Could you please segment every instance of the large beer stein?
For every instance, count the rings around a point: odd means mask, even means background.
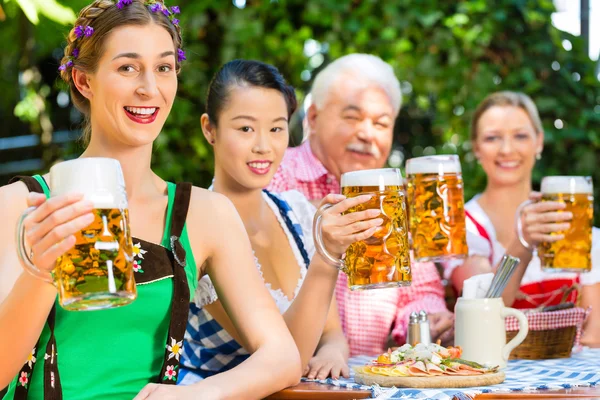
[[[564,239],[554,242],[541,242],[537,249],[543,270],[551,272],[587,272],[591,270],[592,227],[593,223],[593,186],[591,177],[575,176],[549,176],[542,179],[541,185],[542,201],[557,201],[565,204],[566,208],[558,212],[570,212],[574,215],[570,223],[570,229],[565,232],[557,232],[553,234],[564,233]],[[524,242],[520,216],[517,221],[518,232],[520,239]],[[527,201],[520,206],[517,216],[521,215],[522,208],[531,202]]]
[[[406,164],[407,186],[410,219],[409,223],[414,254],[415,259],[419,261],[442,261],[455,258],[465,258],[468,253],[465,219],[463,185],[460,162],[457,155],[441,155],[437,156],[428,156],[409,159]]]
[[[379,217],[383,219],[382,229],[378,231],[368,239],[356,242],[349,246],[342,259],[332,256],[324,246],[321,235],[321,213],[332,205],[326,204],[318,210],[314,220],[314,229],[315,243],[317,251],[330,262],[348,275],[348,284],[351,290],[358,290],[404,286],[410,285],[411,277],[405,198],[400,170],[393,168],[356,171],[343,174],[341,178],[341,184],[342,194],[348,198],[366,194],[374,194],[371,199],[350,209],[346,213],[357,212],[369,209],[378,209],[382,213]]]
[[[50,170],[50,182],[51,198],[71,192],[83,193],[85,199],[93,202],[95,219],[89,226],[77,233],[75,246],[57,259],[56,266],[51,274],[38,270],[25,249],[23,221],[34,208],[27,209],[21,217],[17,226],[17,240],[19,257],[27,271],[55,285],[58,289],[59,305],[68,310],[96,310],[122,306],[133,301],[137,295],[132,266],[133,256],[132,240],[129,227],[128,206],[123,175],[120,164],[117,160],[106,158],[81,158],[56,164]]]

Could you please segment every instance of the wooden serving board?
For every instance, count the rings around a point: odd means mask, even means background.
[[[364,385],[370,385],[377,384],[384,387],[421,388],[461,388],[468,387],[487,386],[502,383],[505,379],[505,374],[501,371],[494,373],[488,373],[480,375],[466,376],[443,376],[421,377],[394,377],[364,373],[356,371],[354,378],[355,382]]]

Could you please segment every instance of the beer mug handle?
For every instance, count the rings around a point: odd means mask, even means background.
[[[324,257],[327,262],[345,273],[346,270],[344,261],[330,254],[323,244],[321,227],[322,223],[322,213],[332,206],[332,204],[325,204],[319,208],[316,213],[313,222],[313,232],[315,245],[316,249],[320,255]]]
[[[521,220],[523,208],[528,205],[534,203],[530,200],[527,200],[519,205],[515,214],[515,220],[517,231],[518,238],[520,242],[525,248],[529,250],[533,250],[533,248],[525,239],[523,233],[522,218]]]
[[[31,207],[26,209],[19,218],[16,231],[17,254],[25,270],[40,279],[54,285],[54,282],[50,273],[39,270],[34,264],[26,250],[24,226],[23,225],[25,219],[30,213],[36,209],[36,207]]]
[[[504,307],[501,312],[502,317],[505,318],[508,316],[514,316],[518,321],[519,326],[519,330],[516,336],[508,343],[503,347],[502,352],[503,359],[507,362],[511,351],[519,345],[524,341],[529,331],[528,320],[524,313],[520,311],[513,308]]]

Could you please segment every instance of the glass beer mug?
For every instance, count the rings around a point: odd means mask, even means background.
[[[59,304],[67,310],[94,310],[110,308],[126,305],[134,300],[137,294],[133,273],[133,246],[129,227],[128,206],[123,175],[120,164],[117,160],[106,158],[82,158],[55,164],[50,170],[50,183],[51,197],[62,195],[72,192],[84,193],[84,198],[93,202],[95,219],[89,226],[77,233],[75,246],[57,259],[56,266],[51,274],[38,270],[25,249],[23,221],[34,208],[27,209],[20,218],[17,228],[17,238],[18,254],[26,270],[34,275],[54,284],[58,288]]]
[[[349,172],[342,175],[341,180],[342,194],[348,198],[366,194],[374,194],[371,199],[350,209],[346,213],[363,211],[367,209],[378,209],[382,212],[379,217],[383,219],[382,229],[369,238],[352,244],[348,248],[342,259],[332,256],[325,247],[322,240],[321,225],[321,213],[332,205],[326,203],[317,211],[314,222],[314,233],[316,249],[323,257],[348,275],[348,284],[351,290],[358,290],[404,286],[410,286],[411,275],[406,210],[401,170],[389,168]]]
[[[592,227],[593,223],[593,186],[591,177],[575,176],[549,176],[543,178],[541,184],[542,201],[556,201],[566,204],[566,208],[558,212],[570,212],[574,215],[570,223],[570,229],[565,232],[559,232],[565,235],[564,239],[554,242],[541,242],[537,249],[542,268],[549,272],[587,272],[591,270]],[[519,207],[517,214],[517,229],[520,241],[524,242],[520,215],[524,206],[532,202],[527,201]]]
[[[442,261],[450,259],[467,257],[468,252],[466,233],[463,186],[460,162],[457,155],[438,155],[421,157],[409,159],[406,164],[407,186],[410,219],[409,223],[414,254],[415,259],[419,261]]]

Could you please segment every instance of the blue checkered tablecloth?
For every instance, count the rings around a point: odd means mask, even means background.
[[[547,390],[577,387],[588,387],[600,385],[600,349],[593,349],[585,348],[566,359],[542,360],[510,360],[505,370],[506,378],[502,384],[490,386],[459,389],[408,389],[386,388],[376,386],[372,387],[356,384],[353,379],[353,370],[350,379],[341,379],[337,380],[329,379],[316,381],[320,383],[356,389],[370,390],[373,398],[382,399],[434,399],[438,400],[471,399],[477,394],[488,393],[524,392],[535,390]],[[350,358],[349,363],[351,367],[363,365],[372,360],[374,356],[359,356]]]

